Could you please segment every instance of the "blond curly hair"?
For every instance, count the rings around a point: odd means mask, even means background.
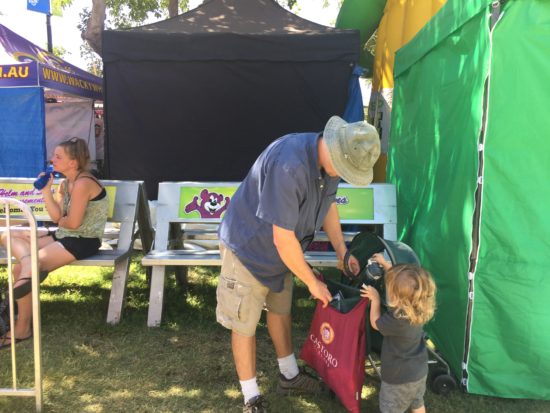
[[[392,308],[396,317],[408,319],[412,325],[422,325],[429,321],[434,315],[436,305],[435,300],[436,286],[429,272],[417,265],[407,264],[393,266],[385,275],[385,283],[388,300],[388,307]]]

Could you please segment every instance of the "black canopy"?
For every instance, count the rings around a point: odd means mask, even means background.
[[[359,32],[325,27],[303,19],[285,10],[272,0],[211,0],[192,11],[161,22],[127,30],[104,31],[103,50],[107,128],[106,155],[109,177],[113,179],[145,179],[150,197],[156,198],[158,182],[172,180],[219,181],[242,180],[256,157],[272,140],[287,133],[305,131],[320,131],[330,116],[343,113],[347,99],[347,89],[352,69],[359,56]]]

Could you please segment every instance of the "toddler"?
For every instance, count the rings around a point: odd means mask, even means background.
[[[380,295],[374,287],[362,284],[361,295],[370,299],[370,322],[373,328],[381,333],[384,338],[381,350],[381,385],[379,399],[379,408],[381,413],[403,413],[410,408],[412,413],[426,413],[423,397],[425,392],[428,369],[428,356],[424,338],[423,325],[433,317],[435,306],[435,298],[436,286],[428,271],[417,265],[405,264],[392,267],[391,263],[385,260],[382,254],[374,254],[373,259],[385,269],[385,284],[387,304],[387,310],[382,312]]]

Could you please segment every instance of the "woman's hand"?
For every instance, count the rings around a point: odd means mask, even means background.
[[[42,194],[49,193],[51,194],[51,188],[53,183],[54,177],[53,173],[50,173],[50,177],[47,182],[46,184],[40,191]],[[39,178],[47,174],[45,172],[41,172],[38,176],[37,178]]]

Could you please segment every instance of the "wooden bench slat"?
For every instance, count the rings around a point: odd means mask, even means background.
[[[178,250],[158,251],[153,250],[142,258],[142,265],[148,266],[221,266],[221,259],[219,250],[195,251]],[[334,252],[328,251],[309,251],[304,254],[306,259],[312,266],[327,267],[336,267],[338,261]]]
[[[89,257],[84,260],[79,260],[75,261],[70,265],[77,266],[115,266],[119,262],[127,258],[131,255],[132,251],[130,250],[125,251],[113,250],[101,250],[98,254]]]
[[[114,266],[118,261],[123,259],[130,255],[132,251],[129,250],[105,249],[101,248],[96,255],[94,255],[83,260],[76,260],[69,264],[71,266]],[[4,248],[0,246],[0,265],[6,265],[8,261],[6,256],[6,252]]]

